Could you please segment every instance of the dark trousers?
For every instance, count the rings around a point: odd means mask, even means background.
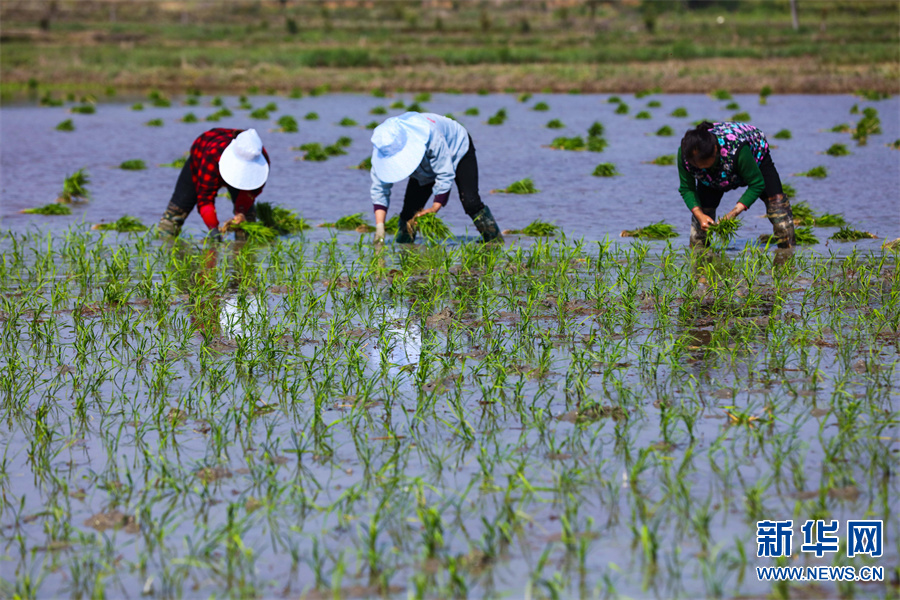
[[[171,200],[171,202],[188,214],[194,209],[198,201],[196,189],[194,185],[188,160],[179,175]],[[236,200],[240,191],[226,184],[227,189],[232,203]]]
[[[470,217],[477,215],[484,207],[478,189],[478,168],[475,149],[471,136],[469,136],[469,148],[458,164],[455,175],[455,181],[465,213]],[[411,177],[408,182],[400,215],[400,221],[409,221],[418,211],[423,209],[432,194],[434,183],[423,185],[419,184],[417,180]]]
[[[764,179],[765,188],[760,197],[765,203],[770,198],[783,193],[782,184],[778,173],[771,158],[770,154],[766,154],[759,167]],[[697,198],[703,212],[715,219],[715,212],[726,190],[717,189],[704,185],[697,185]]]

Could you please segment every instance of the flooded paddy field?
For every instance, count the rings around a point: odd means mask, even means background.
[[[174,161],[210,123],[180,123],[184,111],[205,119],[216,107],[144,108],[100,104],[93,115],[65,115],[62,108],[3,108],[0,414],[0,597],[425,597],[635,598],[896,597],[900,564],[898,508],[900,300],[897,253],[882,248],[882,239],[843,243],[827,239],[835,228],[814,228],[821,242],[789,252],[773,251],[754,241],[771,230],[758,205],[745,214],[737,242],[696,255],[687,249],[687,212],[677,194],[675,168],[644,163],[674,151],[689,120],[731,115],[712,97],[621,96],[631,112],[621,116],[605,96],[435,96],[424,107],[461,116],[478,147],[484,197],[505,229],[541,218],[563,229],[554,239],[509,236],[504,246],[474,244],[454,191],[444,216],[457,237],[448,243],[374,247],[368,236],[318,227],[268,243],[202,245],[198,216],[174,245],[146,233],[93,232],[89,225],[131,214],[152,225],[169,199],[177,170],[154,165]],[[855,228],[897,238],[897,151],[885,146],[900,136],[896,100],[772,96],[765,107],[754,97],[735,98],[768,133],[791,128],[792,140],[771,140],[781,177],[819,213],[842,213]],[[300,133],[269,133],[280,111],[264,122],[237,111],[220,126],[257,127],[273,158],[273,172],[262,199],[290,208],[314,224],[368,209],[368,173],[350,169],[368,154],[368,130],[336,125],[345,115],[364,125],[373,106],[389,106],[397,98],[251,98],[253,105],[275,102],[300,121]],[[756,566],[884,566],[884,582],[792,583],[758,581]],[[63,217],[19,215],[17,210],[53,201],[65,176],[84,166],[92,174],[91,199]],[[882,520],[885,530],[883,557],[847,557],[843,528],[852,519]],[[757,520],[794,520],[794,550],[788,559],[757,558]],[[820,557],[799,551],[805,519],[839,520],[841,548]],[[862,146],[828,128],[860,120],[852,105],[877,108],[883,130]],[[609,146],[601,153],[544,149],[557,136],[585,135],[594,121],[602,121]],[[294,161],[303,142],[333,143],[343,134],[353,139],[347,154],[320,163]],[[664,243],[617,237],[619,231],[665,220],[682,235]],[[526,197],[487,193],[526,177],[542,192]],[[599,162],[615,162],[621,177],[591,177]],[[662,103],[650,120],[631,117],[654,98]],[[143,159],[149,169],[131,172],[114,168],[128,159]],[[790,175],[820,165],[829,170],[822,180]],[[819,155],[834,143],[846,143],[850,156]],[[506,106],[509,120],[497,127],[483,122]],[[651,135],[667,122],[677,131],[670,139]],[[52,130],[63,118],[73,118],[75,132]],[[666,116],[683,105],[689,118]],[[545,129],[557,117],[568,129]],[[142,124],[162,117],[162,128]]]

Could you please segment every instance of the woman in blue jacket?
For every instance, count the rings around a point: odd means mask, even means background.
[[[370,191],[376,218],[376,240],[384,241],[384,226],[393,184],[409,178],[400,215],[396,243],[413,243],[415,234],[407,229],[408,221],[423,214],[436,213],[445,205],[449,197],[451,185],[455,180],[464,211],[470,216],[485,242],[496,240],[502,241],[502,236],[489,208],[482,203],[478,189],[478,169],[474,143],[464,127],[454,120],[432,113],[409,112],[386,120],[374,130],[372,137],[373,148]],[[433,193],[434,199],[430,208],[423,208]]]

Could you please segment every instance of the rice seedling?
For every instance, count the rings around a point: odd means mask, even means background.
[[[845,144],[835,143],[830,146],[824,153],[831,156],[845,156],[851,154]]]
[[[523,194],[532,194],[540,192],[540,190],[536,189],[531,178],[526,178],[521,180],[514,182],[505,188],[492,190],[492,193]]]
[[[651,101],[646,104],[647,108],[659,108],[663,105],[660,101],[656,100]]]
[[[588,137],[602,137],[605,132],[605,128],[603,124],[598,121],[594,121],[588,130]]]
[[[856,96],[857,95],[867,100],[872,101],[878,101],[888,99],[891,97],[891,94],[882,91],[874,90],[869,90],[861,89],[856,92]]]
[[[395,110],[400,109],[404,109],[406,105],[405,104],[402,100],[398,100],[389,105],[389,108]]]
[[[670,137],[674,135],[674,131],[673,128],[667,125],[664,125],[656,131],[655,135],[662,137]]]
[[[619,96],[613,95],[608,98],[607,101],[610,104],[617,104],[622,102],[621,98]]]
[[[713,99],[720,100],[730,100],[734,98],[731,93],[726,90],[722,89],[716,89],[710,94]]]
[[[373,130],[378,127],[380,123],[376,121],[372,121],[367,124],[366,123],[365,129],[369,130]]]
[[[676,158],[674,154],[670,154],[666,155],[662,155],[657,157],[650,162],[650,164],[658,165],[663,166],[670,166],[675,164],[675,158]]]
[[[772,87],[768,85],[764,85],[761,89],[759,93],[759,105],[766,105],[769,97],[772,95],[773,91]]]
[[[829,131],[837,133],[850,133],[854,130],[848,123],[842,123],[832,127]]]
[[[95,230],[125,232],[137,232],[144,231],[148,229],[138,218],[126,215],[111,223],[106,223],[96,224],[91,227]]]
[[[235,225],[235,229],[241,230],[247,234],[247,242],[251,244],[266,244],[272,242],[278,235],[277,231],[261,223],[255,222],[244,221]]]
[[[501,108],[492,116],[488,118],[487,125],[501,125],[506,122],[507,117],[507,113],[505,109]]]
[[[417,102],[414,102],[405,107],[405,110],[409,112],[428,112],[426,108]]]
[[[370,109],[369,113],[373,115],[384,115],[388,113],[388,109],[386,107],[382,106],[377,106]]]
[[[81,114],[88,115],[96,113],[96,107],[92,104],[83,104],[83,105],[71,107],[69,112],[75,114]]]
[[[199,122],[199,119],[194,113],[190,112],[181,117],[180,121],[184,123],[195,123]]]
[[[262,120],[270,120],[270,115],[269,111],[265,108],[258,108],[251,111],[248,116],[253,119]]]
[[[722,218],[711,224],[707,231],[710,234],[716,239],[726,244],[731,242],[737,235],[742,223],[739,219],[733,218]]]
[[[731,121],[742,122],[747,122],[751,120],[749,113],[745,112],[739,112],[731,116]]]
[[[618,105],[615,110],[615,114],[628,114],[629,110],[629,106],[625,103],[623,102],[619,104]]]
[[[70,215],[72,211],[70,207],[64,204],[56,203],[52,203],[40,207],[24,209],[20,212],[26,214],[51,215]]]
[[[433,213],[427,213],[409,221],[407,225],[410,231],[420,233],[425,240],[434,243],[441,242],[453,238],[453,234],[443,221]]]
[[[371,156],[367,156],[357,165],[353,168],[361,170],[371,171],[372,165]]]
[[[217,111],[207,116],[205,120],[208,122],[217,122],[224,118],[228,118],[233,116],[233,112],[226,108],[222,108]]]
[[[125,170],[142,170],[146,169],[146,165],[144,161],[140,159],[131,159],[122,162],[118,168]]]
[[[811,227],[800,227],[795,229],[796,244],[801,245],[813,245],[818,243],[819,241],[814,234]]]
[[[318,113],[314,112],[308,112],[304,117],[304,119],[310,121],[314,121],[319,119],[319,117]]]
[[[75,130],[74,122],[70,119],[66,119],[58,124],[55,128],[58,131],[70,132]]]
[[[275,122],[279,127],[279,131],[285,133],[295,133],[299,131],[299,127],[296,118],[290,115],[283,115]]]
[[[664,222],[657,222],[643,227],[632,230],[625,230],[621,232],[620,237],[631,237],[654,240],[661,240],[679,236],[673,226]]]
[[[333,223],[324,223],[319,227],[329,227],[344,231],[365,229],[366,231],[374,230],[363,218],[362,213],[355,213],[355,214],[343,216]]]
[[[857,241],[863,239],[877,239],[877,236],[869,232],[855,230],[847,226],[843,226],[828,239],[843,242],[848,242]]]
[[[688,112],[686,108],[682,107],[678,107],[671,112],[669,116],[679,118],[683,118],[688,117]]]
[[[635,119],[644,120],[651,119],[652,117],[651,113],[647,111],[640,111],[635,115]]]
[[[216,96],[211,99],[210,104],[211,106],[216,107],[223,107],[224,105],[224,101],[222,97],[220,96]]]
[[[90,183],[90,178],[88,173],[84,167],[69,175],[64,179],[63,188],[56,202],[69,203],[89,199],[90,195],[87,187]]]
[[[545,126],[546,128],[553,129],[558,129],[565,128],[565,124],[561,120],[557,119],[551,119]]]
[[[881,124],[880,119],[876,110],[872,108],[867,108],[862,111],[864,115],[857,124],[852,134],[852,138],[861,146],[866,144],[869,136],[882,133]]]
[[[827,168],[820,165],[809,170],[805,172],[794,174],[797,176],[801,176],[819,179],[827,177]]]
[[[158,90],[152,90],[148,96],[152,106],[157,107],[166,108],[171,106],[171,102],[169,98],[168,98]]]
[[[858,104],[854,104],[851,108],[849,112],[851,114],[859,114],[860,112]]]
[[[608,145],[608,143],[605,138],[594,136],[589,136],[587,140],[587,150],[593,152],[603,152]]]
[[[480,112],[478,108],[476,107],[472,107],[470,108],[469,108],[464,111],[464,115],[469,116],[479,116]]]
[[[545,102],[541,101],[538,101],[532,108],[532,110],[537,111],[544,112],[549,110],[550,109],[549,105]]]
[[[143,111],[144,107],[143,103],[138,102],[133,104],[132,103],[131,110],[134,111]]]
[[[146,122],[145,121],[145,126],[152,127],[162,127],[164,124],[162,119],[156,118],[157,119],[152,119]]]
[[[602,163],[597,165],[592,174],[593,176],[600,177],[611,177],[620,175],[613,163]]]
[[[555,236],[560,228],[553,224],[537,219],[522,229],[518,230],[516,229],[504,230],[502,234],[523,235],[533,237],[546,237]]]
[[[525,92],[519,95],[517,99],[520,103],[524,103],[531,99],[534,96],[530,93]]]
[[[783,194],[789,199],[797,197],[796,189],[792,185],[783,183],[782,186],[783,190]]]
[[[429,102],[432,98],[432,94],[429,92],[420,92],[414,96],[414,102]]]
[[[725,107],[726,110],[735,111],[739,111],[740,109],[740,105],[736,102],[729,102]]]
[[[345,127],[351,127],[359,125],[356,121],[351,118],[347,117],[344,117],[339,121],[338,125]]]
[[[553,140],[550,145],[550,148],[557,150],[565,150],[574,151],[585,150],[587,146],[583,138],[579,136],[569,138],[565,137],[558,137]]]
[[[267,227],[275,231],[280,235],[299,233],[303,231],[311,229],[311,226],[303,219],[298,216],[295,211],[266,202],[256,202],[255,204],[258,221]]]
[[[888,147],[889,147],[896,150],[900,150],[900,138],[898,138],[898,139],[888,145]]]

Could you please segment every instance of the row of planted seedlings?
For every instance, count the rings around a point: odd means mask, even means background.
[[[894,254],[773,254],[749,247],[733,257],[639,243],[627,247],[562,239],[509,249],[476,245],[382,249],[330,239],[310,246],[301,237],[239,248],[200,248],[181,242],[165,246],[143,235],[113,236],[73,230],[61,238],[5,233],[2,239],[2,438],[0,541],[11,575],[2,585],[6,595],[219,594],[488,596],[529,591],[536,596],[596,595],[716,596],[769,591],[753,577],[756,520],[774,518],[879,518],[896,531],[897,426],[890,395],[896,389],[900,291]],[[896,568],[899,547],[888,537],[887,562]],[[866,594],[873,589],[846,583],[836,592]]]

